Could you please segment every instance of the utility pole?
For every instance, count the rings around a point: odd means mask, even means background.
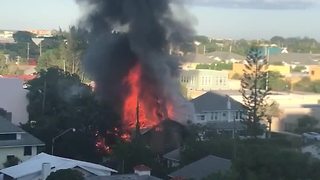
[[[267,69],[266,76],[266,89],[264,90],[268,90],[269,88],[269,72],[268,68],[269,64],[269,47],[266,47],[266,71]]]
[[[138,140],[139,139],[141,134],[140,130],[140,126],[139,113],[139,99],[137,98],[136,113],[136,140]]]
[[[27,62],[29,59],[30,47],[30,43],[27,43]]]

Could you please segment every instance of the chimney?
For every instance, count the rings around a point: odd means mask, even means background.
[[[151,175],[151,168],[148,167],[144,165],[138,165],[134,167],[134,173],[140,176],[146,175],[149,176]]]
[[[44,180],[50,175],[51,171],[51,167],[50,163],[43,163],[42,166],[41,174],[42,180]]]

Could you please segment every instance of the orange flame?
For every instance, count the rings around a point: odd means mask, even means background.
[[[167,110],[172,112],[173,106],[168,106],[164,109],[161,109],[161,102],[155,98],[157,98],[152,91],[152,87],[146,87],[142,85],[141,80],[142,73],[141,72],[141,64],[136,64],[129,72],[127,76],[123,81],[129,88],[129,92],[127,96],[124,101],[122,112],[122,117],[125,128],[134,128],[136,124],[137,117],[137,107],[138,107],[140,127],[142,128],[155,126],[157,124],[162,120],[168,116]]]

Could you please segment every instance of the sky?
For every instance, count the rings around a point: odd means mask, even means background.
[[[278,35],[285,37],[302,37],[307,36],[320,40],[320,23],[317,21],[320,16],[320,0],[185,0],[187,3],[186,8],[194,18],[194,26],[198,34],[210,36],[215,38],[248,39],[269,39],[273,36]],[[11,29],[15,30],[36,29],[59,29],[57,28],[67,29],[70,25],[75,24],[81,16],[82,12],[74,0],[1,0],[0,23],[0,29]]]

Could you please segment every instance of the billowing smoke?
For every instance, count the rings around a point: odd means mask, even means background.
[[[184,9],[181,0],[83,0],[76,0],[80,5],[88,10],[87,14],[84,20],[80,22],[80,27],[89,30],[89,45],[83,63],[88,74],[93,78],[96,83],[96,92],[122,114],[129,96],[135,96],[133,86],[138,86],[136,101],[144,108],[145,118],[154,121],[153,115],[156,114],[159,120],[166,118],[185,120],[185,118],[181,118],[181,110],[179,110],[185,101],[181,96],[178,83],[179,65],[179,57],[174,55],[170,55],[171,50],[177,50],[179,46],[189,40],[193,33],[191,26],[181,15]],[[138,82],[131,83],[126,81],[129,77],[131,72],[138,74]],[[136,102],[131,103],[131,111],[136,112]],[[180,11],[178,16],[172,11]],[[130,122],[134,122],[133,118]]]

